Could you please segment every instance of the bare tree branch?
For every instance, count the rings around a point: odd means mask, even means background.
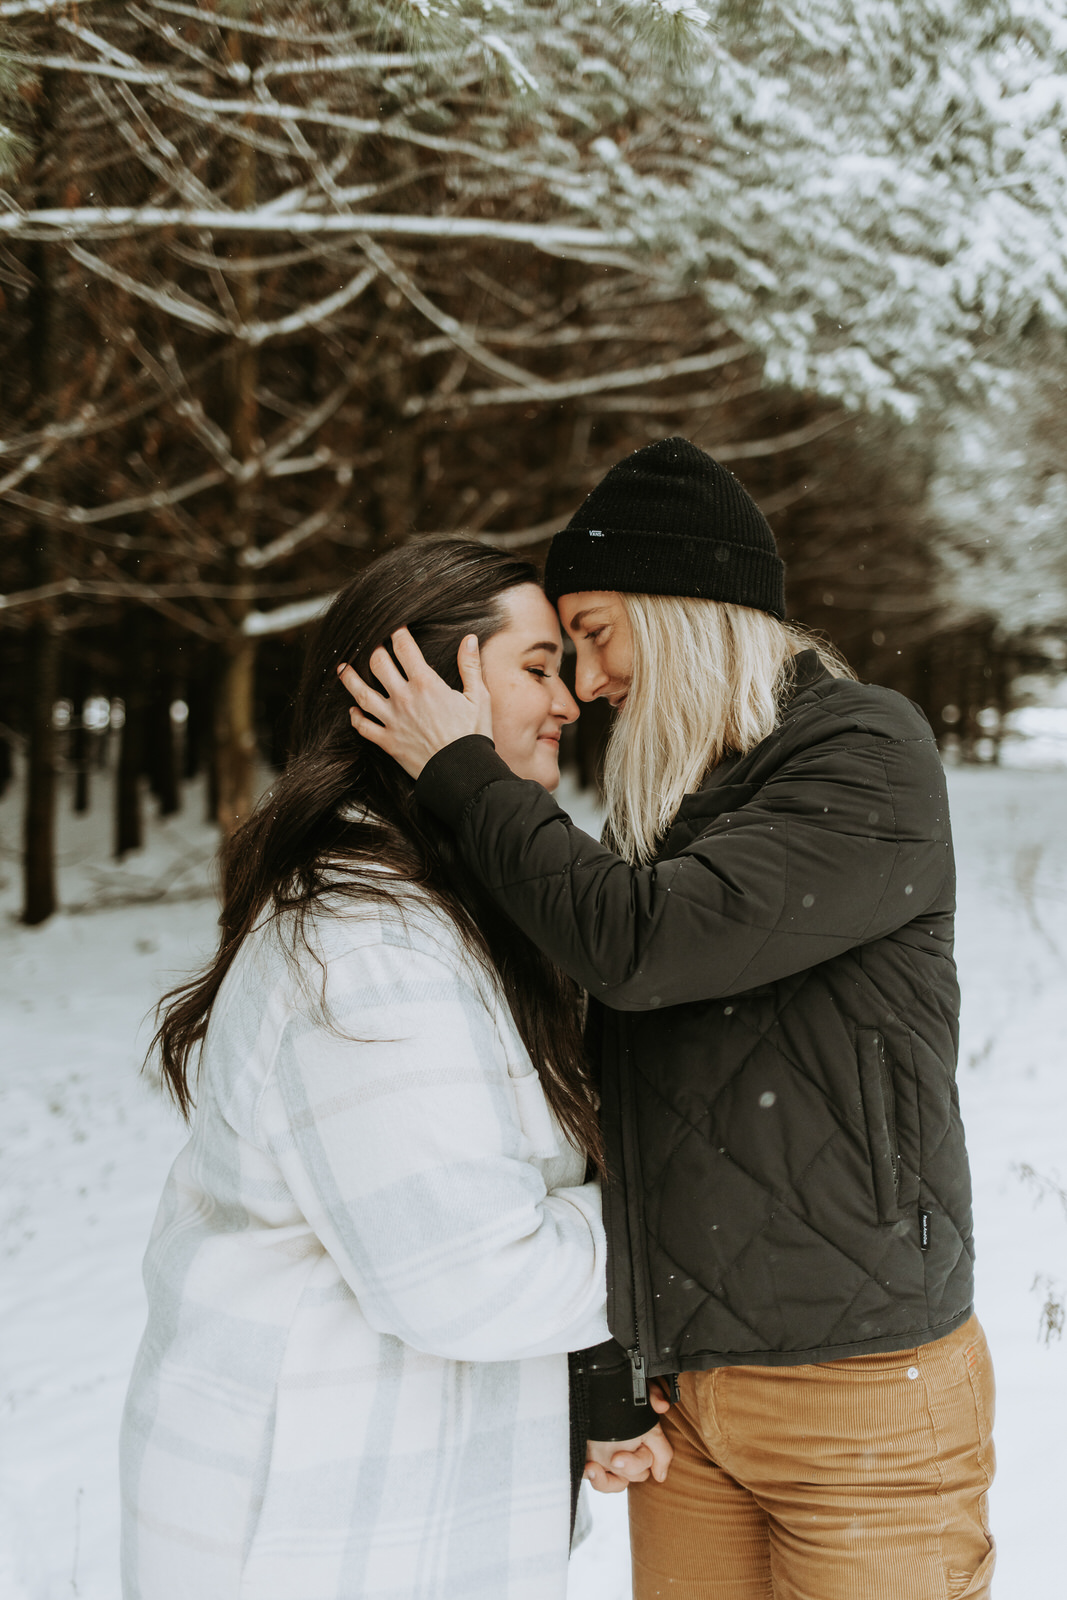
[[[227,322],[184,291],[176,287],[169,291],[156,289],[142,283],[77,245],[69,243],[68,248],[72,257],[92,272],[124,289],[134,297],[203,332],[230,333],[235,332]]]
[[[13,19],[28,15],[46,15],[68,7],[69,0],[0,0],[0,19]],[[82,0],[82,4],[86,6],[93,4],[96,0]]]
[[[131,329],[125,329],[122,336],[124,344],[134,353],[145,369],[158,384],[177,412],[190,426],[197,437],[227,475],[235,478],[240,474],[241,466],[230,450],[228,438],[220,427],[205,414],[201,401],[194,394],[170,341],[164,341],[161,347],[162,362],[157,361]]]
[[[8,497],[12,503],[43,518],[77,527],[89,526],[145,511],[157,511],[225,482],[229,474],[221,470],[214,470],[167,489],[160,489],[144,495],[131,497],[96,507],[66,506],[10,491]]]
[[[200,50],[168,23],[151,16],[134,3],[128,3],[127,12],[177,51],[218,77],[226,77],[239,84],[248,84],[252,78],[251,69],[243,61],[236,61],[221,51],[213,57]]]
[[[6,494],[31,475],[52,455],[62,441],[54,436],[49,441],[0,480],[0,495]]]
[[[266,478],[273,479],[293,476],[326,469],[336,472],[345,470],[346,463],[325,446],[320,446],[313,454],[302,457],[290,457],[271,463],[264,469],[263,474]]]
[[[245,33],[255,37],[304,45],[323,44],[329,45],[356,42],[358,35],[354,33],[315,33],[247,21],[229,12],[222,18],[207,12],[201,7],[183,4],[176,0],[148,0],[151,9],[192,19],[202,24],[212,22],[217,29]]]
[[[147,86],[160,87],[173,86],[174,72],[168,69],[156,72],[140,67],[132,68],[70,56],[14,50],[5,50],[6,59],[17,64],[55,72],[72,72],[88,77],[99,77]]]
[[[415,416],[424,412],[537,402],[547,402],[592,394],[602,391],[635,387],[698,371],[709,371],[745,358],[751,353],[745,344],[736,343],[709,353],[641,367],[595,375],[591,377],[551,383],[537,382],[527,389],[466,391],[450,397],[410,397],[404,407],[404,415]]]
[[[473,535],[478,541],[505,550],[518,549],[541,542],[559,530],[563,519],[558,516],[526,528],[503,533],[484,531]]]
[[[81,408],[77,419],[65,424],[50,424],[45,429],[4,441],[0,439],[0,457],[28,449],[33,449],[44,440],[56,439],[60,442],[86,438],[119,426],[158,407],[163,399],[159,394],[153,394],[138,402],[101,414],[95,405],[87,405]]]
[[[300,243],[297,247],[267,256],[218,256],[208,248],[211,236],[205,236],[204,248],[196,249],[173,238],[167,241],[167,250],[185,264],[199,267],[207,271],[216,270],[227,277],[275,271],[296,264],[312,265],[325,260],[337,260],[348,265],[355,257],[346,241],[327,238],[320,242]]]
[[[820,475],[812,474],[803,481],[799,481],[771,496],[766,497],[758,501],[760,510],[768,517],[787,509],[821,487],[822,481]],[[791,564],[790,573],[794,570]]]
[[[822,417],[804,426],[779,435],[756,440],[708,445],[708,452],[721,461],[744,460],[778,454],[811,442],[840,427],[850,419],[844,415]]]
[[[137,57],[126,52],[79,21],[67,16],[56,18],[56,26],[64,33],[87,44],[94,49],[105,59],[116,65],[137,69],[141,64]]]
[[[487,146],[450,137],[431,134],[409,126],[397,117],[386,121],[358,117],[314,106],[294,105],[265,96],[254,102],[205,96],[172,84],[157,87],[175,105],[219,117],[245,117],[253,105],[257,115],[281,122],[305,123],[361,135],[395,139],[444,154],[466,156],[480,168],[487,167],[529,180],[537,177],[564,190],[579,179],[579,171],[536,161],[525,151],[496,151]]]
[[[344,496],[350,474],[327,505],[305,518],[292,529],[261,547],[247,547],[238,555],[238,564],[249,569],[257,570],[283,559],[312,543],[325,532],[336,515]]]
[[[306,60],[270,62],[256,69],[253,75],[256,82],[264,82],[273,77],[293,77],[303,75],[326,75],[339,72],[370,72],[416,68],[447,58],[431,52],[424,56],[417,56],[400,52],[349,52],[327,56],[319,55]]]
[[[187,161],[171,140],[161,133],[140,102],[125,83],[118,86],[118,93],[155,149],[163,159],[152,155],[123,117],[115,115],[115,109],[100,85],[92,84],[90,88],[98,103],[107,109],[120,135],[138,154],[145,165],[162,177],[190,204],[211,207],[215,203],[213,194],[188,168]]]
[[[355,372],[351,372],[315,407],[281,429],[272,442],[268,445],[261,458],[262,469],[266,471],[280,464],[290,451],[296,449],[315,433],[337,410],[350,392],[356,376]],[[328,453],[323,457],[315,457],[319,465],[330,459]]]
[[[536,331],[524,328],[479,329],[478,338],[483,345],[527,349],[554,349],[589,343],[608,342],[654,344],[658,343],[675,344],[679,343],[677,331],[630,324],[617,324],[565,326]],[[450,348],[454,341],[443,337],[429,337],[408,347],[408,353],[416,359]],[[721,337],[727,330],[723,324],[715,324],[701,330],[706,338]]]
[[[158,600],[200,599],[230,601],[237,595],[251,594],[263,598],[302,586],[296,583],[252,588],[221,584],[211,584],[200,581],[154,583],[124,577],[117,571],[114,576],[102,579],[82,579],[71,577],[32,589],[0,596],[0,610],[11,610],[66,596],[76,595],[100,598],[124,598],[140,599],[149,595]]]
[[[680,414],[717,409],[745,396],[760,392],[764,386],[763,374],[757,374],[751,378],[727,384],[720,388],[707,391],[691,391],[684,394],[659,397],[609,396],[588,398],[580,401],[576,409],[584,416],[605,413],[630,413],[638,407],[643,415]]]
[[[454,318],[442,311],[417,287],[408,275],[369,236],[356,236],[360,247],[383,275],[387,276],[410,303],[445,334],[455,346],[488,371],[524,386],[531,387],[538,382],[535,376],[516,366],[493,355],[465,328]]]

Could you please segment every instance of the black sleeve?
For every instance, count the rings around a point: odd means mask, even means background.
[[[571,1358],[572,1371],[582,1381],[587,1409],[588,1439],[601,1441],[630,1440],[639,1437],[655,1426],[659,1419],[651,1403],[636,1404],[633,1397],[632,1368],[625,1350],[612,1339],[598,1346],[574,1354]]]
[[[416,799],[454,827],[467,863],[510,916],[554,961],[604,1004],[618,1010],[641,1010],[734,994],[808,968],[902,927],[933,904],[951,865],[943,771],[933,738],[895,739],[851,729],[788,758],[746,804],[716,820],[677,857],[637,869],[579,830],[538,783],[516,778],[485,738],[473,736],[454,742],[428,762],[416,786]]]

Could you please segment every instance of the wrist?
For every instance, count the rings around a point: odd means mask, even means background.
[[[459,826],[466,810],[487,784],[515,776],[497,754],[491,740],[483,734],[467,734],[434,753],[425,764],[415,784],[415,799],[453,828]]]

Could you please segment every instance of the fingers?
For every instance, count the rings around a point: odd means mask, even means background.
[[[398,667],[392,656],[383,646],[379,646],[371,654],[368,665],[375,678],[391,700],[407,686],[408,678]]]
[[[401,627],[391,634],[391,641],[394,651],[407,679],[413,680],[423,673],[432,673],[419,647],[407,627]]]
[[[657,1482],[665,1482],[674,1451],[661,1433],[658,1440],[651,1434],[636,1450],[618,1452],[612,1456],[609,1467],[591,1459],[586,1462],[583,1475],[598,1493],[617,1493],[631,1485],[645,1483],[650,1476]]]
[[[664,1414],[671,1409],[671,1402],[664,1390],[663,1386],[658,1380],[654,1380],[649,1387],[649,1401],[655,1411],[660,1415]]]
[[[628,1488],[630,1480],[618,1476],[606,1468],[597,1463],[588,1462],[585,1467],[583,1475],[594,1490],[600,1493],[618,1493]]]
[[[669,1441],[663,1433],[661,1428],[657,1426],[646,1438],[647,1445],[653,1458],[651,1469],[651,1474],[655,1481],[662,1483],[666,1479],[673,1456],[673,1449]]]
[[[340,664],[337,669],[343,684],[355,701],[355,710],[349,714],[354,729],[397,761],[411,777],[417,779],[428,761],[442,748],[475,732],[492,738],[492,706],[487,690],[469,695],[457,693],[428,665],[407,629],[400,629],[391,637],[397,660],[382,646],[371,654],[367,670],[383,692],[371,687],[349,664]]]
[[[352,728],[363,738],[369,742],[382,745],[387,731],[381,724],[363,713],[359,708],[354,706],[350,709],[349,718]]]
[[[351,666],[346,664],[338,667],[338,674],[343,685],[350,694],[358,707],[382,721],[388,706],[388,699],[368,685]]]
[[[628,1482],[642,1482],[646,1480],[653,1466],[654,1458],[652,1451],[647,1445],[643,1444],[633,1451],[621,1451],[612,1456],[609,1465],[612,1473]]]
[[[644,1483],[650,1475],[658,1482],[665,1482],[673,1455],[673,1450],[661,1426],[657,1425],[640,1438],[614,1445],[598,1441],[588,1441],[586,1471],[592,1482],[601,1473],[621,1483]],[[603,1492],[614,1492],[613,1487]]]
[[[472,634],[464,638],[457,653],[457,663],[462,683],[463,693],[469,697],[485,692],[482,674],[480,652],[477,636]]]

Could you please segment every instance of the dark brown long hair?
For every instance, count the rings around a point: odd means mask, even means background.
[[[414,883],[452,920],[465,946],[494,969],[551,1107],[573,1142],[600,1166],[601,1142],[582,1049],[578,989],[499,909],[464,870],[451,831],[415,802],[413,782],[391,758],[353,732],[349,720],[350,699],[336,675],[337,663],[346,661],[370,682],[369,655],[403,624],[408,626],[427,660],[455,689],[461,687],[456,660],[460,639],[473,632],[482,644],[504,625],[501,597],[511,588],[539,581],[527,562],[464,539],[441,539],[401,547],[372,563],[338,595],[311,638],[297,700],[294,751],[285,769],[229,842],[224,859],[224,893],[219,950],[205,971],[162,997],[153,1049],[158,1049],[164,1080],[185,1117],[191,1115],[196,1069],[214,1001],[242,942],[265,912],[284,921],[294,945],[305,938],[307,917],[327,894],[395,906]],[[379,870],[383,865],[400,876],[400,887]]]

